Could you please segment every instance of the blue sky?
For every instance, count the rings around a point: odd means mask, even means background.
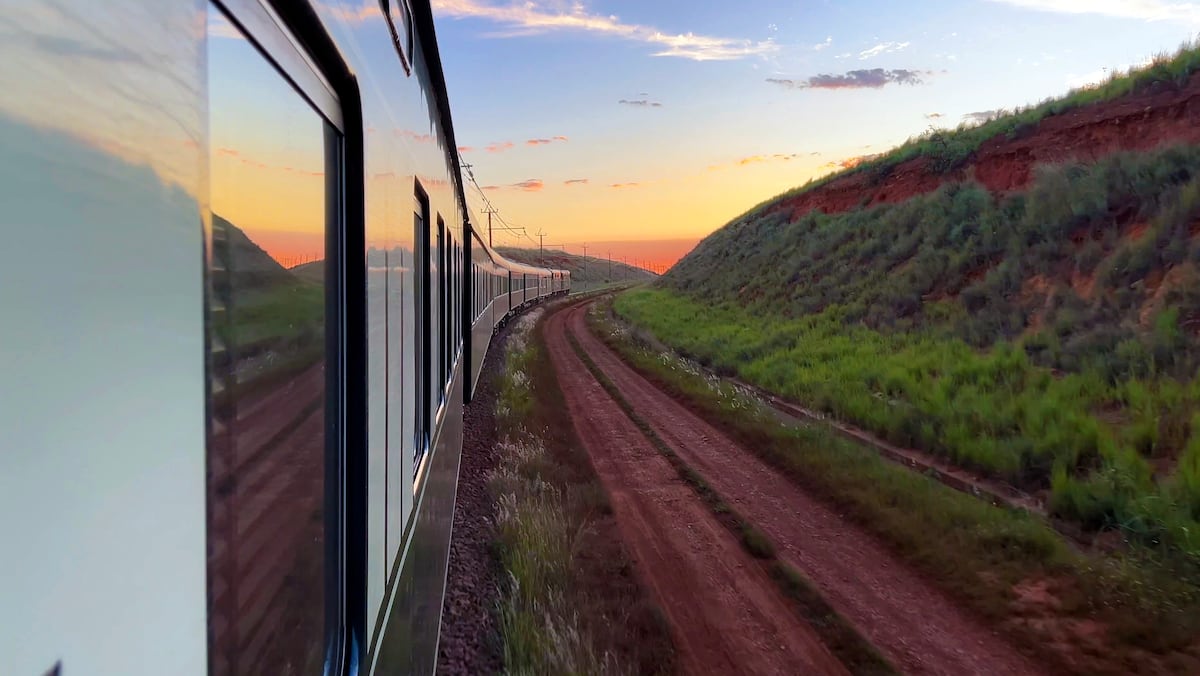
[[[751,0],[741,3],[611,0],[433,0],[459,144],[491,201],[512,221],[567,242],[701,237],[757,202],[831,170],[841,160],[885,150],[933,125],[953,127],[973,113],[1033,103],[1103,77],[1105,68],[1127,68],[1161,52],[1169,52],[1200,31],[1200,3],[1165,0],[982,0],[913,2]]]

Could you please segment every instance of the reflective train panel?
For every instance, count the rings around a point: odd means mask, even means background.
[[[495,330],[514,312],[570,290],[570,273],[508,262],[474,234],[465,203],[450,112],[429,1],[116,0],[106,3],[17,1],[0,6],[6,37],[0,67],[0,203],[6,205],[8,244],[0,250],[0,373],[0,431],[0,530],[9,544],[0,560],[0,674],[430,673],[434,668],[462,435],[462,417]]]

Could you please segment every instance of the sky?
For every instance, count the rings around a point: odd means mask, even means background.
[[[837,169],[857,157],[882,152],[931,127],[954,127],[991,111],[1030,104],[1103,79],[1111,68],[1125,70],[1200,34],[1200,3],[1175,0],[936,0],[903,3],[860,0],[747,0],[738,4],[688,0],[432,0],[460,153],[482,191],[467,183],[475,223],[486,223],[484,194],[512,230],[496,229],[496,243],[536,247],[537,239],[572,252],[624,257],[664,269],[696,242],[760,201]]]

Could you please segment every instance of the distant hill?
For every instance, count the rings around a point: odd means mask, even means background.
[[[255,243],[239,228],[225,218],[213,213],[213,230],[218,233],[224,232],[230,249],[229,272],[235,287],[239,288],[294,283],[296,278]]]
[[[317,260],[295,266],[287,269],[290,273],[302,279],[314,282],[324,283],[325,275],[325,260]]]
[[[499,253],[509,259],[520,263],[566,270],[571,272],[573,283],[577,289],[584,285],[590,287],[612,282],[631,281],[652,281],[659,276],[646,270],[603,258],[589,256],[585,257],[556,250],[548,250],[541,252],[536,249],[527,249],[508,247],[496,247]]]

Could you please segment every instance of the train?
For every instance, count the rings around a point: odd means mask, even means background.
[[[4,447],[0,457],[0,673],[31,676],[89,674],[388,674],[434,672],[463,434],[463,415],[498,327],[525,308],[571,291],[570,272],[507,261],[474,229],[429,0],[119,0],[105,2],[19,0],[1,5],[0,199],[6,223],[0,255],[0,423]]]

